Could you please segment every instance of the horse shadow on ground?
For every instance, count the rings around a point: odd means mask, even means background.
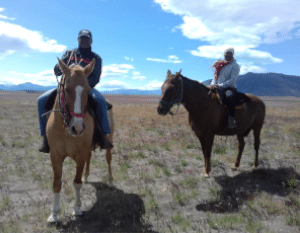
[[[83,232],[152,232],[152,225],[147,223],[143,219],[143,215],[145,214],[145,210],[143,201],[137,194],[126,194],[122,191],[114,187],[112,187],[100,182],[94,182],[96,183],[89,182],[96,190],[96,196],[97,200],[90,210],[86,211],[83,211],[83,215],[78,217],[66,217],[59,222],[54,224],[59,232]]]
[[[250,172],[243,172],[233,177],[225,176],[224,175],[215,177],[215,181],[223,188],[217,193],[217,199],[211,201],[198,204],[195,208],[199,211],[202,211],[216,213],[231,213],[238,212],[241,206],[249,200],[253,200],[255,196],[263,192],[273,195],[284,197],[293,192],[300,194],[300,190],[298,182],[300,179],[300,175],[292,168],[283,168],[279,169],[257,169]],[[286,202],[287,205],[292,204]]]

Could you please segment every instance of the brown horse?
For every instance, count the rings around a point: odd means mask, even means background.
[[[48,119],[46,130],[46,134],[50,148],[50,154],[54,175],[53,187],[54,195],[54,200],[52,212],[48,219],[48,222],[56,222],[58,213],[60,209],[60,197],[62,170],[64,159],[68,156],[75,160],[77,166],[75,178],[73,183],[76,193],[75,205],[73,215],[82,215],[81,209],[80,192],[82,181],[82,174],[86,163],[85,181],[89,174],[89,169],[91,153],[95,148],[93,147],[94,119],[88,110],[88,95],[91,89],[87,78],[94,69],[95,63],[94,58],[84,69],[78,65],[72,64],[69,69],[64,62],[58,59],[60,67],[63,73],[63,80],[56,98],[53,109]],[[109,110],[108,114],[111,129],[111,133],[108,137],[111,143],[113,143],[113,135],[114,127],[112,110]],[[109,169],[109,181],[112,182],[111,165],[111,148],[107,150],[106,157]]]
[[[181,75],[181,71],[176,73],[174,76],[168,69],[167,77],[161,88],[162,90],[162,98],[157,108],[158,114],[165,115],[170,112],[170,108],[177,103],[178,105],[182,103],[189,113],[189,124],[201,143],[205,161],[205,168],[203,171],[205,177],[208,177],[211,170],[210,161],[212,147],[215,135],[237,135],[239,149],[236,161],[232,168],[235,171],[239,166],[245,143],[244,138],[253,129],[254,135],[255,161],[253,167],[255,169],[258,165],[258,153],[260,142],[260,132],[264,122],[265,112],[265,105],[261,99],[251,94],[246,94],[250,99],[244,108],[236,109],[235,117],[237,128],[235,129],[227,129],[227,110],[215,97],[208,87],[196,81],[187,78]]]

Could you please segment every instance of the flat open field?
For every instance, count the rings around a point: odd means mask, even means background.
[[[72,183],[75,175],[75,162],[68,158],[64,161],[61,196],[61,210],[58,224],[48,224],[46,220],[50,213],[53,198],[52,189],[53,174],[49,154],[38,153],[38,148],[40,141],[36,99],[41,94],[21,92],[0,92],[0,232],[223,232],[300,232],[300,99],[291,97],[262,97],[268,107],[264,126],[262,130],[258,169],[251,171],[254,159],[253,136],[251,132],[245,140],[246,144],[239,171],[232,171],[231,166],[237,156],[237,138],[216,136],[211,160],[212,170],[211,177],[206,179],[201,176],[204,162],[200,144],[188,124],[188,114],[182,105],[179,109],[179,114],[173,117],[169,116],[162,117],[157,114],[156,109],[159,97],[153,96],[124,96],[104,95],[113,105],[115,128],[112,168],[114,182],[112,187],[108,185],[108,171],[104,151],[95,151],[91,160],[89,183],[83,185],[81,191],[83,216],[76,218],[72,216],[75,194]],[[130,221],[134,215],[137,221]]]

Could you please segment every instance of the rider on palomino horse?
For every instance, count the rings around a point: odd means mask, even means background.
[[[235,112],[235,94],[237,93],[236,84],[237,79],[239,75],[240,68],[236,61],[233,57],[234,53],[234,48],[229,48],[224,51],[225,60],[220,60],[216,61],[212,67],[215,68],[215,72],[214,77],[210,86],[208,86],[212,89],[216,89],[220,95],[221,99],[226,106],[228,110],[229,114],[228,123],[228,128],[235,128],[236,123],[234,118]]]
[[[88,81],[91,88],[90,94],[96,102],[96,109],[93,109],[95,113],[96,117],[96,121],[101,127],[101,131],[97,142],[103,150],[112,147],[112,145],[108,139],[106,135],[110,133],[110,129],[108,117],[107,112],[107,106],[106,101],[99,91],[94,88],[97,83],[99,82],[101,73],[102,60],[100,56],[95,53],[91,51],[92,37],[92,33],[88,30],[80,30],[78,37],[78,42],[79,44],[78,49],[70,50],[67,51],[63,54],[62,61],[69,66],[73,63],[77,63],[83,67],[84,67],[91,62],[94,57],[96,61],[95,68],[88,78]],[[47,120],[46,116],[42,116],[47,110],[45,106],[49,96],[57,89],[55,88],[42,94],[38,99],[38,111],[40,127],[40,132],[43,140],[42,144],[39,149],[40,152],[49,153],[50,149],[48,143],[45,133],[46,123],[47,125]],[[58,76],[62,75],[61,71],[58,64],[54,68],[55,75]]]

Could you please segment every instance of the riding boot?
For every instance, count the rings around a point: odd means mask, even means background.
[[[95,139],[98,144],[102,150],[103,149],[113,148],[113,146],[109,140],[108,141],[107,135],[103,133],[103,132],[97,123],[96,122],[95,128],[97,132],[96,131],[95,137],[96,135]]]
[[[228,118],[228,128],[233,129],[231,128],[236,128],[236,122],[234,117],[230,116]]]
[[[43,136],[43,141],[39,148],[39,151],[45,153],[50,153],[50,149],[46,136]]]

